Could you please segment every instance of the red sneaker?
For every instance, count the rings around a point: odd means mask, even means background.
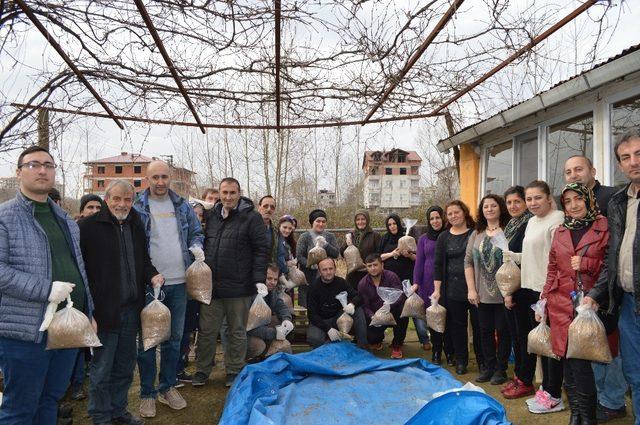
[[[403,358],[403,354],[400,346],[394,346],[392,347],[391,358],[394,359],[401,359]]]
[[[509,390],[515,386],[517,385],[517,377],[514,376],[514,378],[505,383],[501,388],[500,392],[504,395],[505,391]]]
[[[515,385],[509,389],[508,389],[503,392],[503,396],[507,399],[515,399],[535,394],[535,389],[533,385],[527,386],[522,381],[517,378],[514,378]]]

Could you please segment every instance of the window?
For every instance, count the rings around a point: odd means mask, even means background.
[[[142,170],[142,167],[138,165],[134,166],[134,173],[137,174],[141,174]]]
[[[537,130],[519,136],[516,138],[517,148],[517,155],[518,167],[517,182],[519,185],[526,186],[532,181],[538,178],[538,139]]]
[[[416,179],[411,179],[411,187],[416,187],[420,186],[420,180]]]
[[[105,167],[103,166],[98,166],[97,169],[97,173],[100,174],[104,174],[105,172]]]
[[[115,173],[118,174],[122,174],[123,170],[123,167],[121,166],[115,166]]]
[[[414,204],[419,204],[420,202],[420,195],[416,193],[413,193],[411,196],[411,202]]]
[[[548,129],[547,150],[547,181],[555,196],[559,194],[564,186],[565,182],[564,177],[564,163],[570,156],[577,155],[584,155],[591,159],[593,158],[593,119],[591,111],[590,113],[583,115],[549,127]]]
[[[134,180],[133,184],[135,188],[137,188],[141,187],[141,185],[142,181],[140,180]]]
[[[385,168],[385,174],[387,175],[391,175],[392,173],[392,168]]]
[[[407,173],[407,169],[405,168],[400,168],[400,175],[406,175]]]
[[[613,104],[611,108],[611,153],[614,172],[614,186],[620,186],[627,183],[627,180],[623,173],[619,170],[613,149],[615,143],[625,132],[634,127],[640,126],[640,97],[629,99]]]
[[[385,180],[385,187],[388,188],[392,188],[392,182],[391,180],[387,180],[386,182]]]
[[[492,193],[502,195],[506,189],[512,185],[512,141],[507,141],[491,147],[487,149],[486,153],[487,159],[485,176],[485,194]]]
[[[105,181],[103,180],[97,180],[97,187],[100,188],[104,188],[105,186]]]
[[[379,180],[375,179],[377,180],[370,180],[369,183],[369,187],[372,188],[377,188],[379,185]]]
[[[370,202],[375,204],[379,203],[380,199],[379,195],[377,194],[370,194]]]
[[[405,180],[400,180],[399,183],[399,187],[402,188],[406,188],[407,186],[407,181]]]

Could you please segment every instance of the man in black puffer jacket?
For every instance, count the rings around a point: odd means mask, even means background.
[[[268,246],[262,217],[255,209],[252,200],[240,196],[240,184],[235,178],[224,178],[219,185],[220,201],[206,214],[205,243],[205,261],[212,270],[213,284],[213,298],[210,305],[201,304],[197,356],[197,371],[193,378],[192,385],[197,386],[205,384],[211,372],[216,349],[216,338],[225,317],[228,325],[228,343],[225,350],[226,386],[230,387],[236,376],[244,366],[247,347],[246,325],[252,298],[256,293],[255,283],[265,283],[268,258]]]

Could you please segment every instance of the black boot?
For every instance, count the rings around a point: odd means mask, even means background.
[[[578,408],[580,413],[581,425],[597,425],[597,396],[595,393],[587,392],[582,388],[576,387],[577,400]]]
[[[569,425],[582,425],[579,407],[577,401],[575,383],[573,382],[565,375],[565,379],[564,386],[570,408],[571,416],[570,415]]]
[[[442,365],[441,352],[436,352],[434,351],[432,355],[432,363],[436,365]]]

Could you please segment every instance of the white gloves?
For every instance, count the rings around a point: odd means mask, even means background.
[[[195,245],[189,248],[189,249],[192,253],[194,255],[195,261],[204,262],[205,258],[204,252],[201,247]]]
[[[256,287],[258,294],[259,295],[263,297],[267,296],[268,292],[268,290],[267,286],[263,283],[258,283],[257,282]]]
[[[285,340],[286,336],[293,330],[294,326],[292,322],[288,320],[284,320],[282,324],[275,327],[276,331],[276,339],[279,340]]]
[[[64,301],[70,294],[75,286],[75,284],[67,282],[54,281],[52,284],[52,288],[49,296],[48,301],[52,303],[60,303]]]
[[[355,307],[352,303],[348,303],[343,309],[343,311],[349,315],[353,315],[355,311]]]
[[[295,288],[296,285],[283,274],[279,276],[279,282],[283,285],[288,289],[292,289]]]
[[[327,333],[329,337],[329,339],[333,342],[339,341],[341,340],[339,331],[337,329],[333,328],[331,328]]]

